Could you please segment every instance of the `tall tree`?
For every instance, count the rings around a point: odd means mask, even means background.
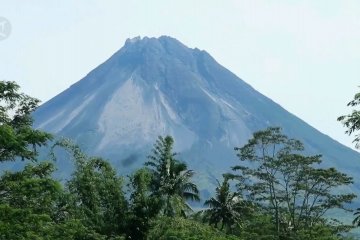
[[[345,132],[346,134],[350,135],[354,134],[354,138],[353,143],[355,143],[355,148],[360,148],[360,135],[358,132],[360,129],[360,111],[356,109],[360,103],[360,93],[356,93],[353,99],[347,105],[347,106],[352,108],[352,112],[349,114],[340,116],[337,120],[341,122],[347,129]],[[353,221],[353,225],[360,226],[360,208],[357,208],[354,214],[355,217]]]
[[[125,232],[125,215],[127,211],[127,204],[124,193],[122,189],[123,185],[123,179],[117,175],[115,170],[112,167],[109,162],[100,158],[89,157],[82,152],[80,148],[69,140],[63,139],[56,142],[54,146],[61,146],[72,153],[75,163],[75,170],[71,178],[67,183],[67,189],[70,193],[74,211],[74,213],[78,218],[83,219],[83,224],[88,228],[108,238],[123,235]]]
[[[36,147],[45,145],[48,140],[51,139],[51,134],[32,128],[33,119],[32,119],[31,114],[37,107],[39,103],[39,100],[19,92],[19,87],[15,82],[5,81],[0,81],[0,162],[7,161],[13,161],[17,158],[32,160],[36,160],[37,154]]]
[[[200,201],[198,187],[191,181],[195,171],[188,170],[186,164],[175,159],[176,153],[173,152],[173,145],[174,141],[172,137],[168,136],[164,138],[160,136],[154,145],[151,155],[147,156],[149,160],[145,164],[152,173],[152,181],[151,185],[153,194],[161,200],[163,208],[161,210],[164,215],[171,216],[180,215],[185,216],[187,212],[192,210],[190,207],[185,200]]]
[[[147,235],[149,230],[151,226],[151,222],[158,214],[161,208],[160,202],[157,197],[151,195],[151,184],[152,176],[150,171],[146,168],[141,168],[134,173],[130,177],[130,181],[129,185],[131,190],[130,199],[130,203],[129,212],[127,218],[127,239],[135,239],[142,240],[147,239]]]
[[[305,149],[299,140],[290,139],[286,136],[282,134],[280,128],[268,128],[268,129],[254,133],[253,138],[249,140],[247,144],[240,148],[236,148],[238,158],[245,164],[233,167],[233,169],[242,173],[238,176],[239,182],[238,186],[241,191],[248,192],[249,197],[266,208],[272,215],[274,219],[276,228],[279,236],[283,232],[295,232],[299,230],[308,229],[324,223],[324,216],[328,210],[336,208],[345,209],[344,204],[351,202],[355,195],[341,192],[334,192],[342,187],[352,183],[352,178],[343,173],[339,172],[333,168],[324,169],[315,166],[321,163],[320,156],[304,156],[299,153]]]

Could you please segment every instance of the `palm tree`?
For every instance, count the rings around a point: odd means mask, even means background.
[[[199,196],[199,192],[196,185],[190,181],[194,174],[194,171],[188,170],[186,164],[174,162],[172,167],[170,169],[170,173],[164,180],[160,187],[158,192],[159,196],[163,199],[164,205],[164,215],[169,216],[181,215],[185,217],[187,212],[191,212],[192,211],[191,207],[187,204],[186,200],[198,201],[200,200]]]
[[[357,208],[355,213],[352,215],[356,216],[352,222],[354,225],[359,226],[360,226],[360,208]]]
[[[223,230],[225,226],[229,232],[237,225],[240,227],[241,217],[241,213],[245,211],[246,207],[246,202],[242,200],[241,196],[238,193],[230,191],[230,186],[227,178],[225,177],[223,183],[218,182],[218,186],[216,189],[216,196],[209,199],[210,200],[205,201],[204,205],[209,207],[209,209],[205,210],[205,215],[208,216],[208,220],[210,225],[214,224],[215,227],[218,227],[218,224],[221,224],[221,230]]]
[[[158,197],[162,203],[162,213],[167,216],[181,215],[185,216],[187,212],[191,211],[191,207],[187,204],[187,200],[200,201],[198,188],[191,180],[194,174],[194,171],[188,170],[186,164],[175,159],[176,154],[172,150],[174,141],[171,136],[167,136],[164,138],[160,136],[156,142],[152,151],[152,154],[148,157],[149,161],[144,164],[151,170],[153,178],[151,186],[153,195]]]

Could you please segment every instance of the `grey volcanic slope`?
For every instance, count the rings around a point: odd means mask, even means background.
[[[198,171],[197,180],[203,190],[218,177],[237,162],[233,148],[244,144],[253,132],[271,126],[281,126],[287,135],[302,140],[310,154],[323,154],[324,166],[333,166],[354,176],[359,183],[359,154],[318,131],[284,109],[270,99],[261,94],[214,60],[207,52],[196,49],[190,49],[175,39],[163,36],[159,38],[136,38],[127,40],[124,46],[109,59],[92,71],[84,78],[40,107],[34,115],[36,121],[35,126],[55,134],[72,138],[91,155],[99,155],[109,159],[117,168],[119,172],[126,174],[143,164],[150,149],[158,135],[170,134],[176,139],[176,151],[181,153],[179,158],[187,162],[191,169]],[[60,171],[68,171],[68,162],[60,162]]]

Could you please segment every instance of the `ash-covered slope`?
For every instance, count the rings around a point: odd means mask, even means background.
[[[41,106],[35,113],[36,127],[46,130],[60,136],[70,137],[78,143],[90,154],[103,156],[111,160],[120,172],[127,173],[142,165],[148,152],[158,135],[170,134],[175,138],[176,150],[181,153],[180,158],[188,162],[190,167],[198,172],[198,181],[203,188],[236,163],[233,147],[240,146],[247,141],[253,132],[271,126],[281,126],[289,136],[302,140],[310,153],[324,154],[324,164],[347,172],[355,177],[360,170],[356,163],[360,158],[358,153],[338,143],[310,126],[258,92],[218,63],[207,52],[196,49],[190,49],[175,39],[169,37],[151,38],[144,37],[127,40],[123,48],[77,83]]]

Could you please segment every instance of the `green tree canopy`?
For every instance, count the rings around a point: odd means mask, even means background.
[[[131,192],[130,197],[130,205],[128,214],[127,219],[127,233],[128,239],[136,239],[141,240],[146,239],[149,230],[151,226],[151,221],[158,215],[161,208],[161,203],[157,197],[151,194],[151,187],[152,175],[148,168],[141,168],[131,175],[129,179],[130,179],[129,187]]]
[[[123,178],[119,177],[109,162],[103,159],[95,157],[89,157],[81,151],[79,147],[67,139],[63,139],[56,142],[53,147],[58,146],[63,147],[71,153],[75,162],[75,169],[71,179],[67,182],[66,186],[71,198],[69,201],[72,206],[73,214],[77,219],[81,219],[85,227],[108,238],[117,237],[125,233],[125,215],[127,211],[127,204],[123,190]]]
[[[148,236],[148,240],[205,240],[231,240],[240,239],[237,237],[228,235],[208,225],[205,225],[198,222],[192,220],[175,217],[161,217],[154,222]]]
[[[14,240],[35,239],[39,240],[52,239],[66,240],[71,239],[86,240],[84,239],[99,240],[103,239],[100,235],[86,228],[79,219],[74,218],[71,213],[67,195],[64,191],[63,186],[51,176],[55,169],[52,163],[48,162],[33,164],[28,164],[22,171],[16,172],[7,172],[0,178],[0,239],[10,239]]]
[[[253,201],[263,206],[274,219],[276,228],[279,235],[285,233],[309,229],[316,225],[323,225],[326,219],[324,217],[328,210],[337,208],[345,210],[345,203],[350,203],[356,195],[345,193],[339,189],[352,183],[352,178],[343,173],[338,172],[335,168],[322,169],[319,165],[321,162],[320,156],[305,156],[300,154],[304,148],[301,142],[297,140],[291,139],[281,133],[281,128],[269,128],[265,130],[256,132],[246,145],[240,148],[235,148],[238,156],[243,164],[234,167],[233,169],[241,172],[236,178],[239,180],[238,187],[241,192],[247,193],[248,197]]]
[[[31,114],[37,107],[39,103],[39,100],[19,92],[19,86],[14,82],[4,81],[0,81],[0,162],[5,161],[12,161],[17,158],[33,160],[36,160],[37,154],[36,147],[45,145],[48,140],[51,139],[51,134],[32,128],[33,119],[32,119]]]

